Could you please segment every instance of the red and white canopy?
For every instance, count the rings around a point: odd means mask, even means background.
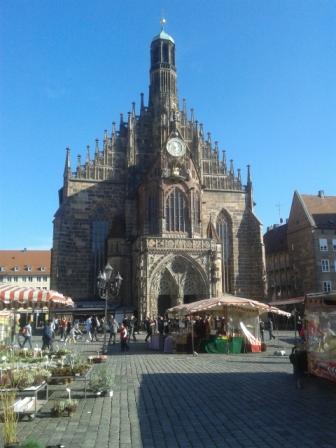
[[[38,307],[36,306],[67,307],[73,307],[74,305],[72,299],[58,292],[50,290],[44,290],[28,287],[20,287],[10,284],[0,286],[0,302],[9,307],[15,307],[15,305],[21,306]]]

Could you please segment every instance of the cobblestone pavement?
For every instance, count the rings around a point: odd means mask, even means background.
[[[88,395],[86,401],[81,390],[74,391],[78,384],[72,384],[73,396],[79,399],[79,410],[71,417],[52,418],[49,413],[54,398],[67,396],[64,386],[50,386],[50,401],[33,421],[20,421],[19,426],[19,437],[21,441],[29,437],[40,440],[44,446],[62,444],[67,448],[118,447],[126,448],[199,447],[289,448],[304,447],[336,448],[336,385],[317,378],[305,377],[303,389],[296,389],[288,356],[293,340],[288,332],[279,332],[276,339],[268,344],[267,352],[258,354],[222,355],[202,354],[196,357],[184,354],[171,355],[147,351],[143,342],[144,336],[140,335],[137,343],[131,343],[131,350],[126,354],[120,354],[118,345],[112,346],[107,364],[113,379],[113,398]],[[99,349],[102,343],[76,345],[76,349],[88,354]],[[273,353],[281,348],[286,350],[286,357],[277,356]]]

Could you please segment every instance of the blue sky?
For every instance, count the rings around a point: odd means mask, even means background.
[[[288,216],[294,189],[310,195],[324,189],[326,195],[336,195],[335,173],[336,159],[336,2],[332,0],[186,0],[155,1],[17,0],[2,0],[0,8],[0,140],[1,162],[0,191],[0,249],[49,249],[52,245],[52,219],[58,207],[58,190],[62,184],[66,146],[71,147],[73,169],[77,154],[85,155],[85,145],[93,147],[95,138],[102,140],[104,129],[110,130],[112,121],[118,122],[120,112],[127,114],[134,100],[139,107],[140,92],[144,92],[146,102],[148,97],[149,46],[152,38],[160,29],[159,21],[162,11],[167,20],[166,31],[175,38],[178,76],[179,98],[187,98],[187,108],[194,108],[196,117],[227,152],[228,159],[234,159],[235,168],[241,168],[244,182],[246,178],[246,165],[251,164],[256,206],[255,213],[266,227]]]

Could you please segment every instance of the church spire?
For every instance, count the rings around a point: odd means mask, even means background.
[[[151,57],[150,77],[149,98],[149,107],[153,109],[155,114],[160,114],[163,108],[170,112],[173,111],[178,111],[178,106],[176,80],[175,55],[175,43],[173,39],[164,29],[166,22],[166,20],[162,18],[160,22],[161,24],[161,32],[153,38],[150,49]]]
[[[67,179],[71,177],[71,160],[70,149],[68,146],[66,149],[66,155],[64,171],[64,178]]]

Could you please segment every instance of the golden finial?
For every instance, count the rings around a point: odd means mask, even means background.
[[[165,30],[164,29],[164,27],[166,23],[166,19],[163,17],[161,17],[160,21],[161,27],[161,31]]]

